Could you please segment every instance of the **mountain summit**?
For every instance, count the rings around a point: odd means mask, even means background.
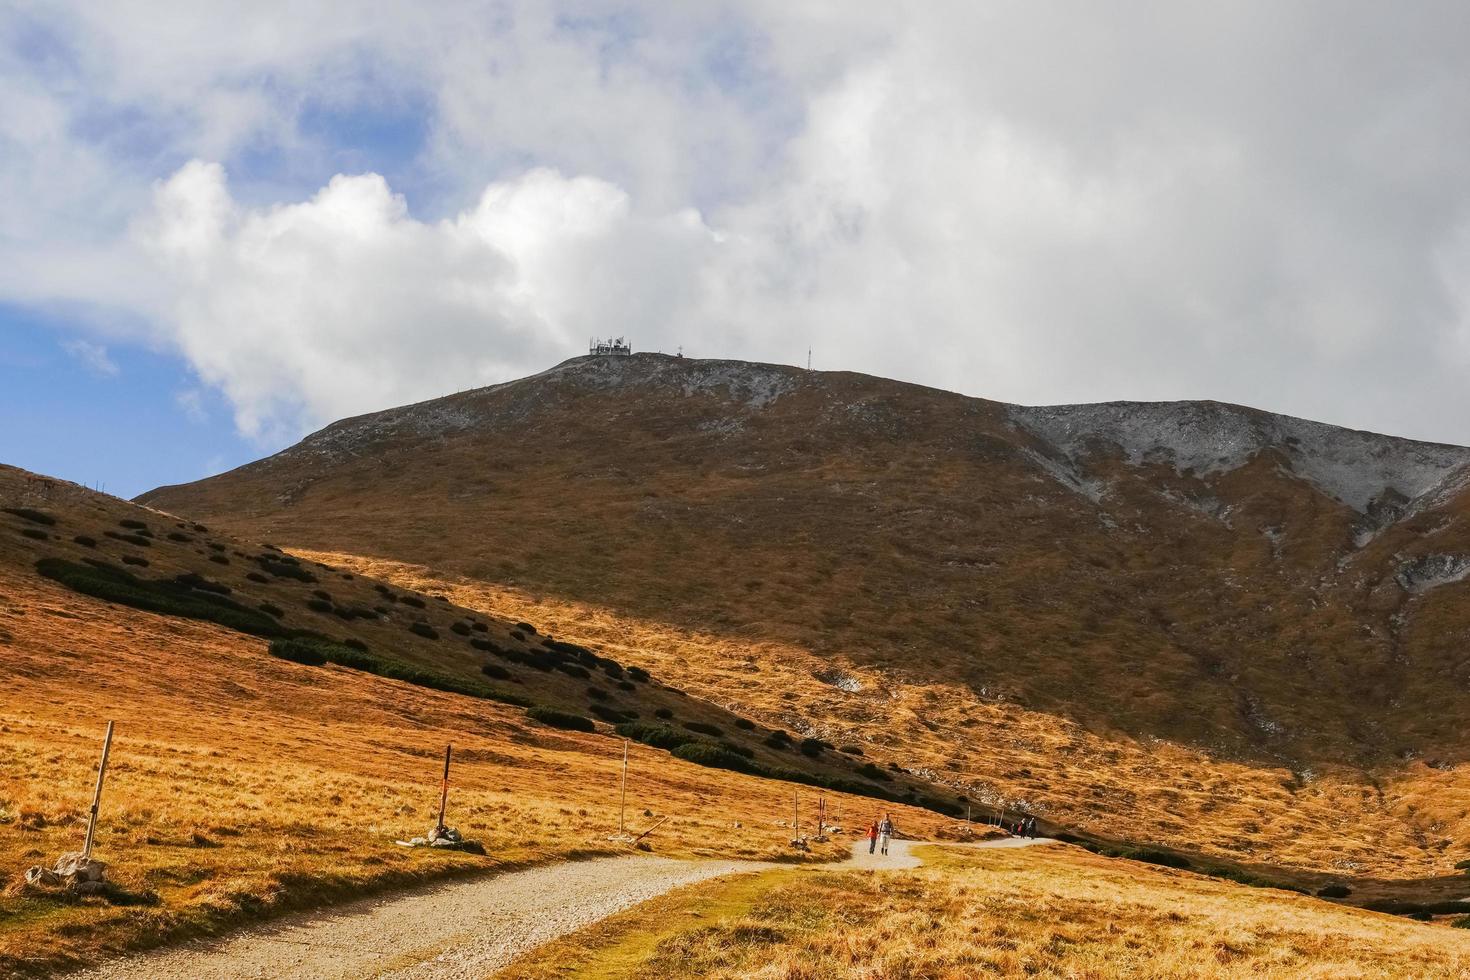
[[[1041,713],[1099,737],[1169,741],[1218,758],[1280,768],[1299,781],[1337,765],[1360,771],[1465,758],[1470,609],[1461,580],[1470,574],[1470,450],[1359,432],[1215,402],[1129,403],[1025,408],[863,375],[645,354],[578,358],[522,380],[338,422],[274,456],[207,480],[145,493],[142,503],[293,547],[390,559],[755,647],[766,644],[816,657],[836,700],[816,711],[795,696],[778,708],[787,724],[901,740],[937,737],[935,711],[899,712],[895,692],[925,690],[959,698],[940,745],[963,737],[980,704]],[[727,702],[751,698],[748,687],[722,675]],[[861,676],[864,693],[830,687]]]

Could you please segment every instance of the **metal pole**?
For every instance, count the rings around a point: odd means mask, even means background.
[[[445,827],[445,819],[452,748],[452,744],[448,744],[446,748],[444,767],[441,789],[441,802],[436,830],[443,831]]]
[[[114,729],[114,721],[109,721],[107,725],[95,789],[90,811],[88,826],[83,852],[83,860],[89,860],[92,851],[96,826],[104,780]]]
[[[628,765],[629,740],[625,738],[624,743],[620,799],[619,826],[619,835],[625,833],[625,811]]]

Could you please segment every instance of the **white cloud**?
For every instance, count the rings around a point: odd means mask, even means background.
[[[1470,67],[1461,50],[1470,8],[1428,0],[1411,15],[1369,2],[1118,8],[1089,4],[738,2],[672,6],[651,0],[414,4],[378,0],[349,18],[327,0],[286,5],[96,4],[25,6],[0,34],[0,197],[0,298],[29,303],[86,301],[134,314],[108,336],[136,336],[139,317],[233,402],[241,428],[273,443],[334,417],[533,371],[578,351],[587,334],[628,332],[640,347],[797,362],[811,344],[819,366],[861,369],[1018,401],[1215,396],[1365,427],[1470,442],[1470,395],[1460,376],[1470,353],[1470,293],[1463,270],[1470,220]],[[393,177],[337,173],[335,134],[303,123],[306,107],[422,106],[426,143]],[[65,40],[54,58],[21,51],[32,27]]]
[[[61,345],[64,351],[79,361],[91,372],[101,377],[115,377],[120,373],[119,368],[111,359],[105,347],[83,339],[76,338],[63,341]]]

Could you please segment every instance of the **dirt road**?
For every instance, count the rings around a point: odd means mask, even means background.
[[[479,980],[528,950],[678,887],[727,874],[763,870],[777,865],[734,861],[681,861],[654,857],[630,856],[559,864],[489,878],[455,882],[374,898],[243,930],[227,937],[124,958],[76,976],[100,980],[275,980],[386,978],[421,980]],[[866,839],[854,843],[852,860],[818,867],[859,870],[913,868],[922,862],[910,851],[916,842],[894,840],[888,856],[868,854]],[[1042,842],[1009,839],[972,846],[1024,846]]]

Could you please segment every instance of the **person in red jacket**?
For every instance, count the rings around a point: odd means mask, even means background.
[[[876,822],[871,823],[867,834],[869,842],[869,851],[870,855],[875,852],[878,836],[878,826]]]

